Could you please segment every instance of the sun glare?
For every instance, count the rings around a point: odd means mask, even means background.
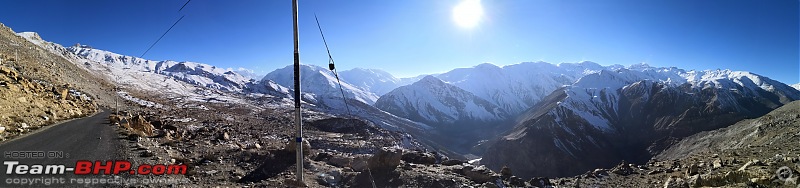
[[[452,13],[453,19],[457,25],[466,28],[472,28],[476,26],[480,22],[483,15],[483,8],[479,0],[462,0],[459,4],[454,7]]]

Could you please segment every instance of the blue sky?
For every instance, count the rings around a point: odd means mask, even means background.
[[[674,66],[686,69],[717,69],[748,70],[789,84],[800,82],[800,6],[797,0],[654,0],[650,1],[632,0],[591,1],[561,0],[481,0],[484,15],[474,28],[459,27],[452,19],[452,10],[461,0],[404,0],[366,1],[300,0],[301,62],[308,64],[327,65],[327,56],[314,21],[314,13],[318,14],[338,69],[348,69],[356,67],[383,69],[400,77],[442,72],[461,67],[469,67],[485,62],[503,65],[539,60],[554,63],[588,60],[604,65],[646,62],[654,66]],[[179,12],[186,0],[149,0],[133,1],[79,0],[73,1],[51,0],[13,0],[0,2],[0,21],[16,31],[36,31],[46,40],[53,41],[66,46],[79,43],[127,55],[140,56],[178,17],[185,16],[144,58],[158,60],[194,61],[224,67],[241,67],[253,69],[262,74],[292,64],[291,0],[243,0],[239,1],[193,0]]]

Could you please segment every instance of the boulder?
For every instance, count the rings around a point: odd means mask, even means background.
[[[674,177],[670,177],[665,181],[664,188],[689,188],[689,186],[687,182],[681,178]]]
[[[374,155],[368,160],[368,167],[373,170],[380,169],[387,170],[391,170],[396,168],[400,164],[402,156],[402,150],[395,148],[383,147]]]
[[[480,166],[475,168],[464,168],[464,175],[469,179],[477,183],[491,182],[490,181],[497,175],[483,165]]]
[[[1,135],[4,131],[5,133],[6,128],[4,126],[0,125],[0,133]]]
[[[416,152],[410,152],[402,154],[402,158],[401,159],[406,162],[418,164],[435,164],[436,162],[436,158],[432,155],[428,153],[418,152],[414,151]]]
[[[302,148],[304,157],[305,156],[307,156],[311,154],[311,147],[310,143],[307,139],[303,139]],[[284,149],[286,151],[293,153],[296,151],[296,142],[293,140],[289,142]]]
[[[520,178],[515,176],[511,176],[508,181],[509,181],[510,185],[511,185],[515,187],[525,187],[526,185],[524,180]]]
[[[353,160],[354,159],[349,157],[338,155],[333,155],[328,159],[327,159],[326,163],[337,167],[346,167],[350,166]]]
[[[687,170],[685,174],[686,177],[691,176],[699,173],[699,169],[698,165],[694,164],[691,164]]]
[[[465,161],[463,161],[455,159],[448,159],[450,160],[446,160],[442,162],[442,165],[448,166],[459,165],[465,163]]]
[[[131,130],[132,128],[135,132],[142,133],[144,137],[145,136],[154,136],[155,134],[154,127],[141,116],[137,115],[137,116],[133,117],[129,123],[130,123]]]
[[[712,163],[712,168],[715,169],[721,168],[723,165],[721,160],[719,159],[715,159]]]
[[[548,178],[544,177],[533,177],[535,178],[531,178],[528,182],[531,186],[538,187],[549,187],[553,186],[553,185]]]
[[[500,173],[503,178],[504,179],[508,179],[512,176],[512,172],[511,169],[506,166],[503,166],[500,172]]]
[[[334,156],[326,152],[320,152],[312,159],[315,161],[326,161],[330,159],[330,158]]]
[[[333,170],[325,173],[320,173],[317,177],[318,182],[324,185],[326,185],[334,187],[341,182],[343,178],[341,172],[337,170]]]
[[[623,160],[620,164],[613,168],[611,170],[612,173],[620,175],[625,176],[629,175],[633,173],[633,169],[631,168],[629,164],[628,164],[624,161]]]
[[[366,170],[367,170],[368,164],[369,159],[370,161],[370,156],[366,155],[358,155],[351,159],[350,166],[354,171],[362,172]]]

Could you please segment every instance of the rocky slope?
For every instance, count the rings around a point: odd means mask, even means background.
[[[595,169],[578,176],[550,179],[540,178],[555,186],[580,187],[661,187],[669,188],[678,187],[797,187],[800,167],[800,155],[797,142],[800,120],[800,101],[795,101],[776,109],[761,117],[743,120],[733,125],[716,130],[703,132],[687,137],[645,163],[637,164],[631,164],[623,163],[609,169]]]
[[[34,33],[24,33],[19,35],[0,23],[0,140],[6,140],[31,131],[64,120],[89,115],[98,110],[98,104],[107,105],[112,97],[110,90],[111,84],[100,78],[78,67],[61,54],[33,43],[22,36],[38,38],[39,36]]]
[[[521,116],[514,128],[490,146],[481,162],[497,170],[503,165],[514,166],[521,177],[546,176],[566,176],[578,174],[599,167],[610,167],[624,160],[642,164],[677,139],[699,132],[724,127],[743,119],[757,117],[800,97],[800,92],[784,84],[756,74],[728,70],[686,71],[675,68],[658,68],[641,66],[615,71],[604,71],[584,77],[574,84],[556,91]]]

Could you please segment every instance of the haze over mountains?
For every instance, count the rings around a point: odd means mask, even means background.
[[[699,132],[725,127],[745,118],[757,117],[792,101],[800,99],[799,83],[791,86],[758,74],[744,71],[719,70],[689,71],[674,67],[652,67],[646,64],[604,66],[587,62],[554,64],[543,62],[526,62],[500,67],[487,63],[468,68],[458,68],[445,73],[398,79],[383,70],[358,68],[339,72],[342,91],[334,73],[326,68],[314,65],[301,65],[303,100],[309,106],[326,109],[333,114],[352,115],[369,120],[385,129],[406,132],[430,145],[432,149],[457,157],[484,157],[480,162],[497,171],[503,166],[514,166],[517,176],[528,178],[536,176],[571,176],[599,167],[610,167],[622,160],[640,162],[648,160],[679,139]],[[221,68],[201,63],[148,60],[79,45],[67,47],[44,41],[36,33],[18,34],[39,46],[82,64],[85,68],[102,73],[117,84],[150,92],[202,101],[234,102],[240,99],[222,94],[230,93],[247,97],[265,97],[271,99],[269,105],[288,105],[292,88],[292,65],[278,69],[257,80],[239,73],[252,73],[248,70]],[[342,95],[347,98],[348,106],[344,105]]]

